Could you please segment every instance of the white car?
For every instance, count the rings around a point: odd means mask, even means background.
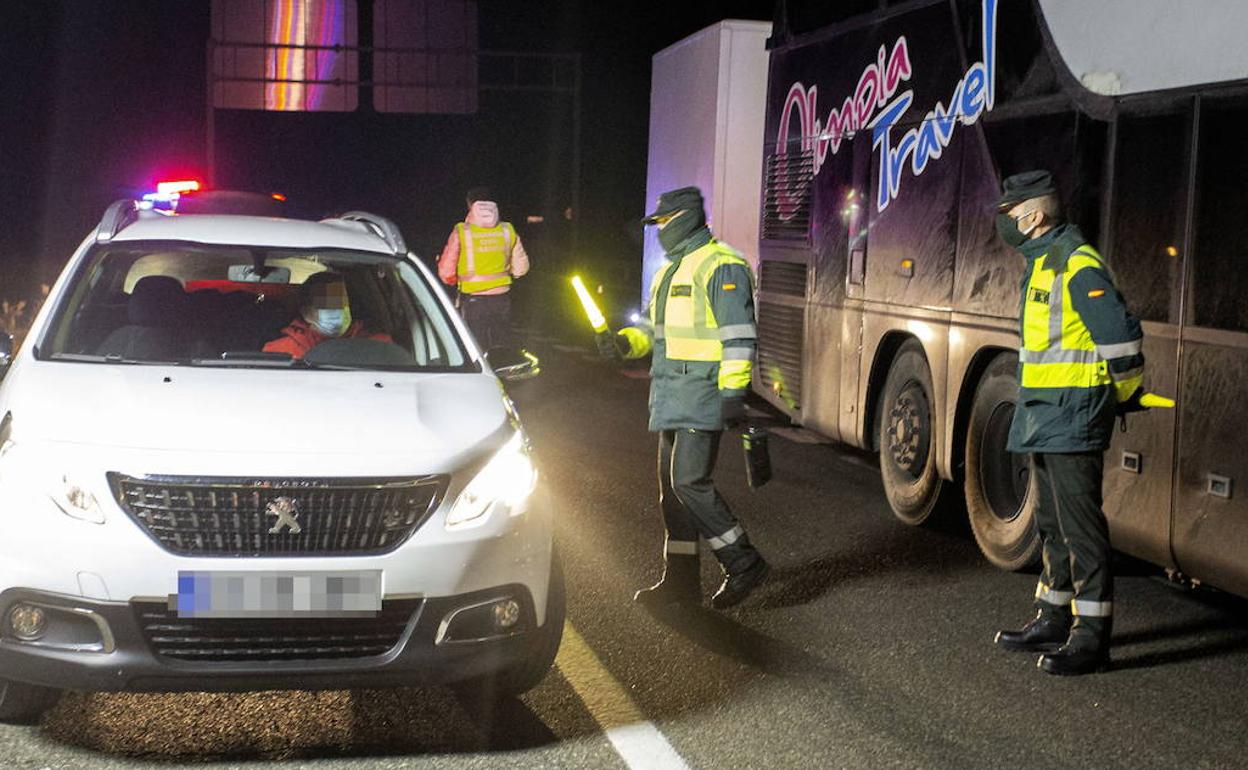
[[[16,356],[6,335],[0,337],[0,719],[15,721],[37,717],[57,691],[153,691],[347,688],[447,683],[512,695],[533,687],[552,665],[565,615],[562,580],[552,547],[552,509],[516,413],[499,380],[535,376],[538,361],[519,350],[481,352],[427,269],[410,255],[392,222],[360,212],[318,222],[254,216],[170,215],[118,201],[68,262]],[[325,286],[345,286],[347,321],[340,301],[323,317]]]

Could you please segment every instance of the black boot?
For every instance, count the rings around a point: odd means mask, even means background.
[[[1080,617],[1071,632],[1069,640],[1057,651],[1041,656],[1038,661],[1038,667],[1050,674],[1068,676],[1089,674],[1105,670],[1109,664],[1109,641],[1112,622],[1110,618],[1090,618]]]
[[[770,568],[764,559],[760,555],[751,565],[736,573],[728,573],[719,589],[711,600],[712,608],[723,609],[737,605],[765,580]]]
[[[1056,608],[1052,610],[1043,607],[1033,619],[1018,630],[1006,630],[998,631],[994,640],[996,645],[1005,650],[1024,652],[1055,652],[1066,643],[1070,633],[1072,620],[1069,612]]]
[[[667,555],[664,574],[660,581],[650,587],[637,591],[634,596],[634,600],[646,606],[653,607],[679,603],[692,604],[700,604],[702,597],[698,556],[676,555]]]

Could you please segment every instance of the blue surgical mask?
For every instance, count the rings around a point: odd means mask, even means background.
[[[321,333],[331,337],[340,337],[350,324],[350,314],[347,308],[326,309],[316,309],[316,319],[313,323]]]

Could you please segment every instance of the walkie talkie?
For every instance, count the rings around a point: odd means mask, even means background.
[[[751,489],[758,489],[769,481],[772,477],[772,473],[768,445],[768,435],[765,429],[752,426],[744,431],[742,435],[747,481]]]

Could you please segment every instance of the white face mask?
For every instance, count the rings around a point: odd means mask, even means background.
[[[498,224],[499,218],[499,210],[496,202],[490,201],[477,201],[472,204],[469,213],[468,220],[470,224],[480,227],[492,228]]]

